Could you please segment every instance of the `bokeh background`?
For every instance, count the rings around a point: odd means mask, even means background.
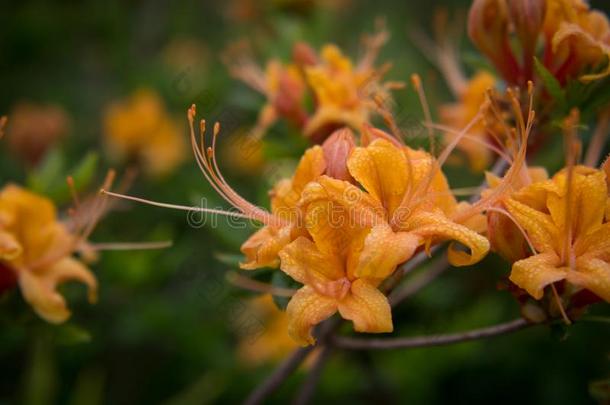
[[[441,77],[408,38],[407,31],[415,27],[429,33],[435,11],[444,6],[458,20],[467,11],[468,1],[267,0],[185,1],[87,1],[4,1],[0,18],[0,113],[24,113],[24,129],[13,121],[0,148],[0,185],[15,181],[51,196],[61,207],[70,203],[64,176],[75,173],[82,188],[94,193],[107,168],[116,167],[123,174],[133,162],[122,162],[106,141],[109,107],[143,92],[160,104],[165,118],[187,140],[186,109],[192,103],[198,104],[200,116],[223,123],[220,164],[235,189],[262,206],[268,204],[267,191],[275,180],[289,173],[307,144],[291,127],[276,124],[259,149],[246,153],[233,140],[253,125],[264,98],[230,77],[220,57],[230,43],[248,37],[261,64],[270,57],[288,58],[294,41],[306,40],[316,47],[331,41],[353,57],[358,56],[361,34],[373,31],[376,17],[384,17],[392,35],[379,60],[394,62],[388,78],[407,81],[411,73],[421,73],[433,106],[451,99]],[[103,220],[92,239],[97,242],[173,240],[173,247],[164,250],[104,253],[93,268],[101,286],[99,303],[88,305],[83,288],[75,284],[63,287],[74,313],[67,325],[51,326],[38,319],[23,302],[17,290],[0,297],[0,404],[182,404],[235,403],[243,399],[293,346],[285,335],[285,322],[272,303],[235,287],[225,279],[236,275],[239,247],[253,228],[188,216],[182,212],[121,203]],[[337,352],[330,361],[315,398],[319,402],[343,400],[358,403],[595,403],[600,391],[608,390],[610,374],[610,334],[608,305],[591,309],[589,322],[581,321],[568,330],[539,328],[491,340],[439,348],[378,352]],[[520,309],[507,291],[497,290],[497,282],[508,275],[509,265],[492,255],[474,268],[453,270],[398,308],[394,315],[397,335],[449,332],[489,325],[516,317]],[[129,193],[163,201],[224,206],[204,179],[187,151],[184,160],[169,172],[154,176],[140,170]],[[60,138],[48,152],[28,162],[10,145],[11,130]],[[415,94],[407,89],[395,93],[399,110],[417,122],[421,112]],[[275,403],[290,401],[307,372],[307,364],[272,397]],[[458,166],[448,166],[448,176],[455,187],[477,185],[481,178]],[[554,170],[564,161],[560,142],[540,152],[536,159]],[[481,64],[465,35],[462,41],[464,68],[469,71]],[[608,2],[598,1],[591,5],[609,11]],[[256,277],[268,281],[273,274],[263,271]],[[136,123],[143,117],[136,114],[126,121]]]

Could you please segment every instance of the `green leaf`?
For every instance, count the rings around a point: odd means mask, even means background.
[[[547,90],[553,99],[558,103],[560,108],[565,111],[567,104],[566,95],[559,82],[555,76],[540,62],[538,58],[534,58],[536,72],[543,82]]]

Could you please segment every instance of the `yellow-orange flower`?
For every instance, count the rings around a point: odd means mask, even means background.
[[[549,180],[535,183],[519,191],[505,202],[510,213],[525,231],[535,252],[532,256],[513,263],[510,280],[523,289],[536,299],[541,299],[546,286],[559,281],[566,280],[574,290],[585,289],[590,291],[610,303],[610,220],[607,209],[609,202],[605,171],[576,165],[572,170],[564,169]]]
[[[306,79],[315,94],[316,106],[315,112],[309,119],[304,129],[305,135],[316,138],[316,132],[327,127],[340,126],[349,126],[357,130],[361,129],[362,125],[369,122],[371,113],[376,111],[379,103],[388,104],[390,97],[389,91],[396,83],[381,84],[382,70],[374,68],[372,58],[355,66],[341,51],[336,45],[328,44],[322,48],[319,63],[305,68]]]
[[[186,150],[180,128],[166,111],[162,101],[157,94],[150,90],[143,89],[134,93],[129,99],[112,104],[108,108],[104,117],[106,145],[113,158],[127,161],[134,160],[141,164],[147,173],[154,176],[166,175],[176,168],[184,159]]]
[[[306,207],[305,225],[312,238],[300,237],[280,251],[281,269],[304,286],[293,296],[287,308],[289,334],[299,345],[309,345],[315,342],[311,332],[312,327],[338,311],[343,318],[351,320],[356,331],[374,333],[389,332],[393,330],[390,305],[383,293],[376,287],[395,270],[396,266],[409,258],[417,246],[417,238],[407,233],[394,233],[388,224],[381,219],[377,225],[362,226],[358,224],[360,212],[333,200],[330,194],[337,190],[328,192],[321,183],[311,183],[303,193]]]
[[[415,234],[426,247],[444,240],[456,241],[470,249],[470,254],[449,247],[449,258],[452,264],[459,266],[474,264],[486,256],[490,244],[486,239],[467,227],[454,221],[452,217],[458,215],[467,207],[467,203],[458,203],[452,193],[437,161],[429,154],[421,150],[414,150],[404,146],[398,146],[384,139],[377,139],[366,147],[356,148],[348,161],[348,168],[354,179],[362,185],[376,203],[376,209],[382,211],[385,218],[396,232],[407,232]]]
[[[311,327],[338,311],[342,317],[353,321],[355,330],[363,332],[388,332],[392,330],[391,310],[387,299],[377,288],[380,283],[394,272],[397,266],[411,258],[418,247],[431,245],[446,240],[455,240],[470,249],[468,253],[449,247],[449,261],[458,266],[474,264],[483,258],[489,250],[489,241],[464,225],[454,222],[451,218],[465,207],[455,200],[441,171],[437,170],[436,161],[427,153],[396,145],[386,139],[378,138],[365,147],[356,147],[347,162],[349,172],[365,191],[349,182],[323,176],[306,186],[299,205],[306,211],[305,227],[312,239],[300,237],[280,251],[281,269],[304,286],[292,299],[288,308],[291,336],[301,344],[312,344]]]
[[[458,102],[441,106],[439,111],[442,122],[448,126],[455,129],[460,130],[470,123],[480,111],[480,108],[486,99],[486,92],[495,86],[496,80],[493,75],[485,71],[480,71],[468,82],[466,87],[463,91]],[[486,144],[489,138],[487,130],[484,123],[479,122],[470,129],[468,136],[461,140],[457,147],[460,150],[466,155],[469,161],[471,169],[478,172],[483,170],[489,166],[493,157],[492,152]],[[446,132],[445,137],[447,143],[451,143],[457,137],[456,133]]]
[[[71,316],[65,300],[57,290],[58,285],[70,281],[80,281],[88,287],[89,302],[95,302],[97,293],[97,282],[94,276],[86,266],[72,256],[75,246],[76,239],[57,218],[56,209],[50,200],[13,185],[7,185],[0,192],[0,267],[6,267],[15,275],[25,300],[29,303],[40,317],[51,323],[60,323],[65,321]]]

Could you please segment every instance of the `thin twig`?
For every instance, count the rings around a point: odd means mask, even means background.
[[[333,346],[325,346],[317,358],[305,381],[301,387],[293,402],[294,405],[305,405],[311,402],[311,400],[315,392],[321,377],[322,373],[327,362],[328,361],[333,350]]]
[[[334,337],[333,344],[340,348],[356,350],[377,349],[383,350],[426,347],[447,345],[488,338],[498,336],[515,332],[537,324],[530,323],[524,319],[520,318],[512,321],[485,328],[452,334],[433,335],[417,337],[397,338],[362,338],[339,336]]]
[[[449,265],[447,257],[443,256],[433,263],[431,267],[425,270],[426,271],[416,278],[400,287],[394,289],[388,297],[391,305],[395,306],[406,299],[410,297],[424,288],[442,274],[449,269]]]
[[[285,361],[281,363],[271,375],[251,393],[244,403],[246,405],[257,405],[262,403],[270,395],[279,388],[284,381],[296,370],[314,348],[325,344],[331,334],[341,323],[339,319],[330,319],[320,325],[316,330],[315,334],[318,341],[316,346],[312,345],[307,347],[296,349]]]
[[[282,362],[274,372],[259,386],[253,391],[244,403],[246,405],[255,405],[260,404],[273,392],[280,387],[283,382],[296,370],[314,348],[314,346],[307,346],[309,347],[300,348],[294,351],[292,355]]]

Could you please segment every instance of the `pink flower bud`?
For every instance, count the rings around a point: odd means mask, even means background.
[[[323,143],[322,147],[327,166],[326,170],[326,174],[331,177],[342,180],[349,181],[352,179],[347,167],[347,161],[351,153],[355,146],[355,138],[353,133],[349,128],[345,127],[336,131]]]

